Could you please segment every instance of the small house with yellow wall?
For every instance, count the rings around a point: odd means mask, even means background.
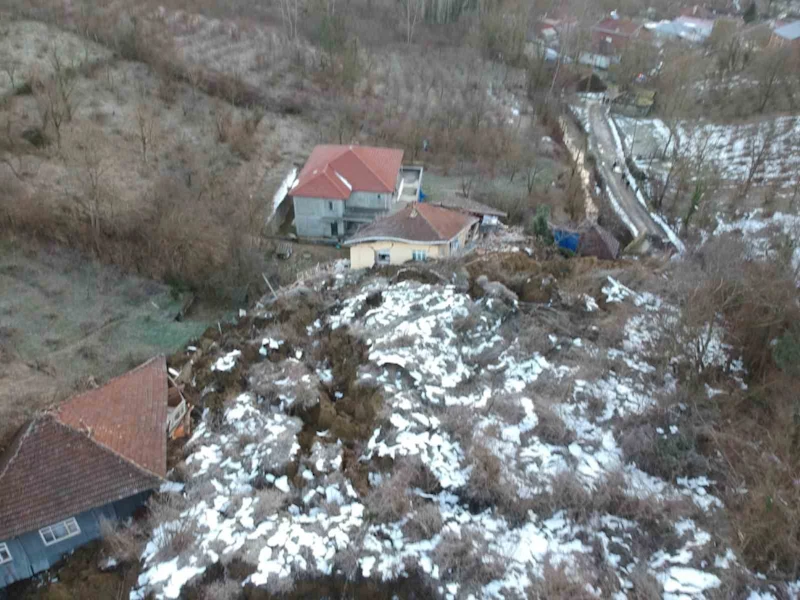
[[[396,265],[411,261],[446,258],[457,254],[465,248],[479,228],[479,219],[471,215],[423,203],[413,202],[404,208],[362,227],[344,244],[350,247],[351,268],[368,268],[374,265]]]

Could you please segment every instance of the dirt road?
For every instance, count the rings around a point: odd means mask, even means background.
[[[588,102],[587,107],[590,129],[590,145],[593,149],[598,161],[598,166],[611,192],[628,218],[628,226],[633,225],[637,231],[634,235],[645,233],[656,236],[668,242],[665,232],[661,226],[653,220],[650,214],[637,199],[632,189],[626,186],[621,173],[615,173],[612,167],[615,161],[624,168],[624,158],[619,151],[616,145],[606,117],[606,107],[598,102]]]

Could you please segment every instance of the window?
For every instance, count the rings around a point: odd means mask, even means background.
[[[331,211],[331,213],[334,209],[332,200],[328,202],[329,211]]]
[[[451,242],[450,247],[451,251],[457,251],[459,248],[459,240],[457,239],[455,239]]]
[[[47,547],[61,541],[80,534],[80,529],[75,519],[71,518],[56,524],[42,528],[39,531],[41,538]]]
[[[390,250],[378,250],[376,254],[376,259],[378,264],[390,264]]]
[[[0,565],[13,561],[8,548],[7,544],[3,543],[0,543]]]
[[[412,251],[412,259],[415,261],[425,261],[427,258],[427,252],[422,250],[416,250]]]

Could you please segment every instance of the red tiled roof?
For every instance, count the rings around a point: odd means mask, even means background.
[[[101,387],[76,396],[62,404],[57,411],[58,420],[80,431],[88,430],[92,439],[139,466],[161,477],[166,477],[167,379],[165,357],[158,356],[138,367],[110,381]]]
[[[7,539],[60,521],[89,509],[107,504],[159,486],[161,478],[139,468],[106,448],[94,442],[87,435],[59,422],[51,414],[36,419],[23,428],[0,466],[0,539]]]
[[[160,356],[94,390],[69,399],[56,412],[38,417],[21,429],[11,446],[0,460],[0,539],[8,538],[54,523],[81,512],[157,487],[166,473],[167,380],[165,358]]]
[[[642,26],[628,19],[615,19],[612,17],[607,17],[595,25],[591,28],[597,31],[627,36],[633,36]]]
[[[349,245],[377,239],[392,239],[415,242],[438,243],[449,241],[464,229],[475,223],[478,219],[470,215],[423,203],[414,203],[392,214],[377,220],[359,229],[353,237],[345,243]]]
[[[349,198],[351,191],[358,191],[382,193],[393,193],[402,162],[403,150],[362,146],[320,145],[314,148],[291,191],[290,195],[344,200]]]

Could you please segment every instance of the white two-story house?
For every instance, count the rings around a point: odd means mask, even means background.
[[[404,177],[402,166],[403,150],[396,149],[349,145],[320,145],[315,147],[290,192],[293,200],[295,229],[299,237],[340,239],[352,234],[361,225],[372,222],[376,217],[393,212],[399,199],[408,195],[403,193]],[[417,188],[413,195],[418,196],[418,181],[414,181]]]

